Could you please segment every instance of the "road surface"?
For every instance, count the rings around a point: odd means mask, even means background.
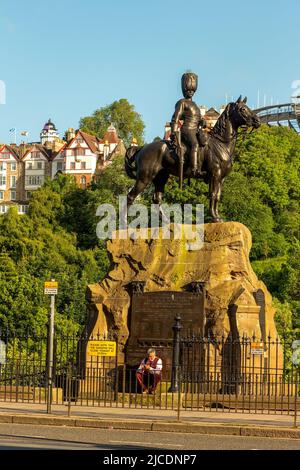
[[[181,451],[190,449],[198,450],[300,450],[300,440],[292,439],[282,439],[251,437],[191,434],[180,433],[152,432],[105,429],[78,428],[55,426],[44,426],[2,423],[0,427],[0,450],[9,449],[13,450],[22,449],[53,449],[76,450],[137,450],[160,449]]]

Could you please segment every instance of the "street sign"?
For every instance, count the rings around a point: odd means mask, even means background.
[[[264,353],[264,347],[262,342],[251,342],[251,346],[250,353],[253,355],[263,355]]]
[[[293,340],[292,347],[293,351],[292,358],[291,357],[293,365],[298,366],[300,365],[300,340],[295,340],[294,342]]]
[[[92,340],[88,342],[88,353],[90,356],[105,357],[115,357],[116,355],[116,342],[112,341]]]
[[[44,294],[49,295],[57,295],[58,291],[58,282],[54,281],[46,281],[44,284]]]
[[[0,365],[4,365],[6,362],[6,348],[7,350],[6,343],[4,341],[0,340]]]

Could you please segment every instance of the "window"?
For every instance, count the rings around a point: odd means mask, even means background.
[[[1,158],[6,159],[10,159],[10,153],[8,152],[2,152],[1,154]]]
[[[38,151],[33,151],[31,152],[31,156],[33,159],[37,159],[41,157],[41,153]]]
[[[6,213],[7,206],[5,205],[0,205],[0,213]]]
[[[0,162],[0,171],[6,171],[6,162]]]
[[[26,191],[26,200],[29,200],[32,196],[32,192],[30,191]]]
[[[43,162],[37,162],[37,169],[42,170],[43,168]]]
[[[63,162],[57,162],[57,171],[62,171],[63,169]]]
[[[17,170],[17,164],[15,163],[11,163],[11,171],[14,172]]]
[[[19,214],[23,214],[28,212],[28,206],[26,205],[19,205],[18,208],[18,212]]]
[[[81,148],[77,148],[75,152],[75,155],[78,156],[84,156],[85,154],[85,149],[80,147]]]
[[[80,184],[82,188],[85,188],[86,186],[86,177],[84,176],[83,175],[80,179]]]
[[[33,169],[33,165],[32,162],[26,162],[26,169],[32,170]]]
[[[11,179],[10,183],[10,187],[12,188],[16,188],[16,176],[11,176],[10,181]]]
[[[4,192],[2,191],[0,191],[0,200],[3,200],[4,198]]]
[[[26,179],[26,185],[31,186],[40,186],[42,185],[44,181],[44,177],[39,175],[34,175],[36,176],[27,176]]]
[[[81,168],[82,170],[86,169],[86,162],[81,162]]]
[[[10,200],[14,201],[15,199],[16,201],[16,191],[10,191]]]
[[[71,170],[75,170],[75,162],[71,162],[70,164],[70,168]]]
[[[6,186],[6,176],[0,175],[0,186]]]
[[[78,138],[74,141],[76,141],[76,143],[83,143],[83,139],[82,138]]]

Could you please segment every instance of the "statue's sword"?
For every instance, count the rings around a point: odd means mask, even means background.
[[[181,190],[182,190],[183,184],[183,174],[184,158],[183,151],[181,143],[181,132],[179,128],[176,132],[177,142],[178,149],[179,163],[179,185]]]

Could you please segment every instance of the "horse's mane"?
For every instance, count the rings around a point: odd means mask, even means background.
[[[228,103],[226,107],[222,114],[221,114],[211,132],[211,135],[214,136],[214,135],[223,136],[226,131],[226,123],[228,119],[228,112],[230,107],[232,103]]]

